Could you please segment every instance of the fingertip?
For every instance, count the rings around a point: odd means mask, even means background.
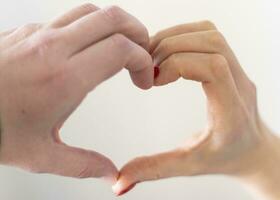
[[[147,85],[140,87],[142,90],[147,90],[151,89],[153,85],[151,84],[149,85]]]
[[[148,89],[152,88],[153,84],[153,82],[149,83],[140,83],[134,82],[135,85],[139,88],[143,90],[150,90]]]
[[[120,196],[125,194],[131,190],[135,187],[137,183],[126,184],[120,180],[116,183],[116,184],[112,186],[112,189],[114,193],[116,196]]]
[[[129,186],[125,189],[120,192],[118,196],[119,196],[123,195],[127,193],[131,190],[136,186],[136,183],[133,184]]]
[[[151,81],[146,80],[148,81],[140,82],[141,83],[137,82],[134,82],[135,85],[139,88],[143,90],[149,90],[151,87],[152,89],[153,83],[152,79]]]
[[[143,70],[145,71],[134,72],[130,72],[130,74],[134,84],[139,88],[145,90],[146,90],[150,89],[153,85],[153,74],[152,70],[148,69]]]
[[[119,195],[123,189],[123,187],[120,182],[121,181],[117,181],[112,187],[112,191],[114,192],[114,195],[115,193],[118,197]]]
[[[115,195],[120,196],[128,192],[134,188],[139,181],[136,181],[135,177],[131,176],[129,171],[127,171],[125,167],[120,171],[119,176],[117,182],[112,187],[112,189],[115,194]]]

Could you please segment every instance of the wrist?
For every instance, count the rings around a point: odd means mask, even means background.
[[[280,138],[278,137],[265,127],[264,130],[264,140],[260,146],[256,147],[256,151],[252,154],[250,159],[251,161],[245,173],[235,176],[251,190],[253,190],[255,194],[263,199],[267,199],[272,200],[280,199],[280,192],[279,188],[280,182],[280,172],[279,168],[280,164]]]

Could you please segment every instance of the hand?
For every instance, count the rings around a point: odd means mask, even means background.
[[[118,171],[110,159],[96,152],[68,146],[62,142],[59,136],[59,131],[64,122],[77,107],[91,90],[103,81],[114,75],[124,67],[128,69],[134,83],[140,88],[147,89],[153,85],[153,73],[151,56],[147,52],[149,41],[147,30],[139,21],[121,9],[114,6],[102,9],[90,4],[87,4],[74,9],[50,23],[46,24],[32,24],[13,30],[5,32],[0,35],[0,89],[1,139],[0,164],[15,166],[37,173],[48,173],[79,178],[94,177],[105,177],[115,180],[118,175]]]
[[[208,113],[208,125],[191,139],[187,141],[185,145],[171,151],[155,155],[136,158],[124,166],[120,173],[120,177],[117,183],[113,188],[114,192],[119,195],[129,190],[137,183],[150,180],[154,180],[177,176],[189,176],[205,174],[224,174],[232,176],[241,177],[250,176],[256,172],[259,164],[262,161],[266,162],[265,158],[267,152],[272,152],[275,146],[276,137],[268,133],[267,129],[262,122],[258,114],[256,95],[256,87],[247,77],[225,39],[212,23],[208,21],[177,26],[160,32],[153,37],[151,43],[151,50],[154,61],[158,66],[159,75],[155,80],[155,85],[159,86],[168,84],[182,77],[185,79],[201,82],[204,91],[207,97]]]

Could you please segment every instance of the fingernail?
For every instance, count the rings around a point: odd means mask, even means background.
[[[118,196],[120,196],[128,192],[135,187],[137,183],[132,184],[128,187],[123,190],[122,191],[122,187],[120,183],[118,181],[112,188],[114,193]]]
[[[117,182],[116,184],[112,186],[112,189],[115,194],[118,195],[121,193],[122,187],[120,183],[121,182]]]
[[[133,189],[136,185],[136,183],[135,183],[131,185],[124,190],[119,193],[118,196],[124,195],[126,193]]]
[[[154,69],[154,79],[155,79],[159,76],[160,72],[159,66],[155,66]]]

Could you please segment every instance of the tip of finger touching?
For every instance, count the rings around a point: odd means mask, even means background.
[[[119,182],[117,182],[112,188],[112,189],[116,196],[121,196],[125,194],[131,190],[136,186],[136,183],[132,184],[127,187],[123,187],[123,185]]]
[[[136,186],[138,182],[132,180],[126,179],[128,178],[122,175],[120,175],[117,181],[112,187],[112,189],[115,195],[118,196],[119,196],[123,195],[131,190]]]

